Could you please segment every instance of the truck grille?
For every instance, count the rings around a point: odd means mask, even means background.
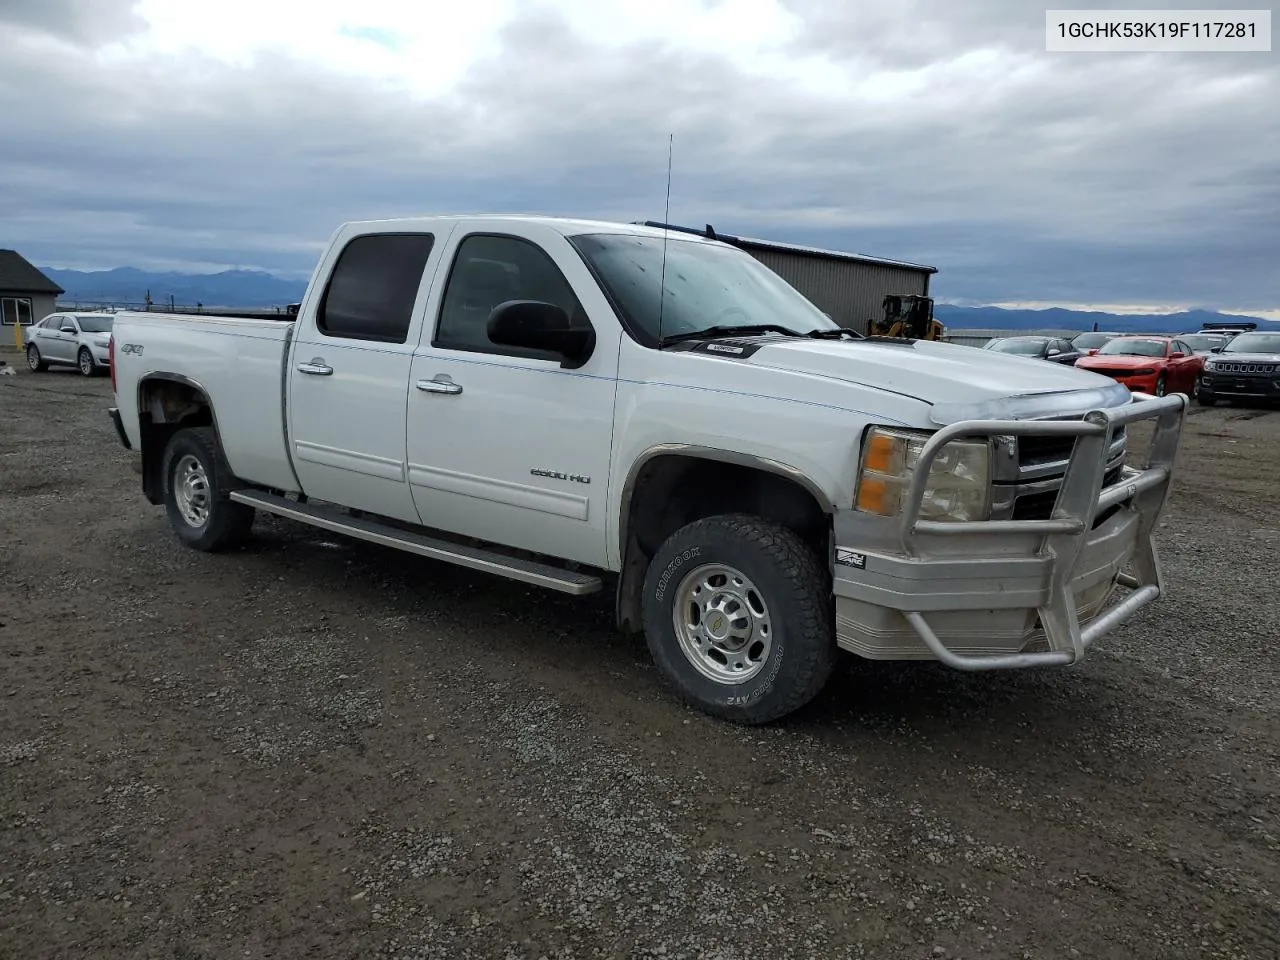
[[[1075,443],[1075,437],[1064,437],[1028,435],[1017,438],[1018,460],[1020,471],[1032,467],[1043,467],[1050,464],[1061,463],[1064,473],[1066,464],[1070,457]],[[1127,436],[1125,426],[1120,426],[1115,431],[1112,442],[1112,455],[1118,450],[1122,453],[1127,446]]]
[[[1218,372],[1240,374],[1255,374],[1266,375],[1275,373],[1280,365],[1269,363],[1258,363],[1228,362],[1216,361],[1211,369],[1214,374]]]
[[[1075,437],[1062,437],[1026,435],[1017,438],[1017,457],[1019,478],[1014,488],[1027,491],[1014,495],[1011,519],[1020,520],[1050,519],[1075,443]],[[1122,473],[1127,447],[1127,434],[1123,425],[1115,430],[1107,456],[1108,469],[1104,477],[1104,486],[1116,482]]]
[[[1057,488],[1021,496],[1015,499],[1012,520],[1041,520],[1050,518],[1059,492]],[[1124,466],[1119,463],[1104,475],[1103,486],[1118,482]]]

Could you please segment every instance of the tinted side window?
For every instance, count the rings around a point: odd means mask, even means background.
[[[529,299],[557,304],[569,314],[571,326],[589,328],[589,321],[570,285],[548,254],[534,243],[517,237],[475,234],[465,238],[459,246],[445,289],[438,326],[433,345],[450,349],[469,350],[535,357],[550,356],[543,353],[493,344],[488,337],[487,322],[493,308],[506,300]]]
[[[413,307],[434,239],[432,234],[370,234],[353,238],[343,249],[334,267],[318,311],[316,320],[319,331],[328,336],[391,343],[405,343]]]

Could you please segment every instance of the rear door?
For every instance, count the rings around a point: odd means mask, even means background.
[[[381,232],[367,225],[336,236],[325,264],[316,273],[316,290],[310,290],[300,312],[298,330],[287,373],[289,442],[300,484],[307,496],[410,522],[419,521],[408,482],[405,460],[406,399],[410,369],[443,239],[439,232]]]
[[[425,525],[594,565],[607,564],[606,512],[620,325],[580,257],[560,233],[544,225],[508,221],[495,230],[492,223],[460,224],[450,245],[448,274],[435,287],[420,347],[415,356],[408,399],[408,471],[415,501]],[[487,321],[493,306],[517,298],[555,303],[565,309],[574,325],[593,327],[597,340],[591,357],[578,369],[564,369],[558,357],[493,344],[488,338]]]

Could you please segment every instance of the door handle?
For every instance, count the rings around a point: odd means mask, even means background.
[[[297,365],[297,370],[303,373],[313,375],[328,376],[333,373],[333,368],[325,363],[321,358],[314,358],[309,362],[302,362]]]
[[[461,385],[453,382],[447,374],[438,374],[434,378],[417,380],[415,385],[418,389],[423,391],[451,395],[457,395],[462,393],[463,389]]]

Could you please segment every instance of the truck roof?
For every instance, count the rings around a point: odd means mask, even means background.
[[[421,217],[350,221],[343,227],[392,227],[404,229],[425,228],[435,224],[460,221],[509,222],[536,223],[557,231],[566,236],[571,236],[586,233],[610,233],[639,236],[661,237],[669,234],[667,230],[642,224],[578,218],[517,214],[453,214]],[[670,233],[680,233],[680,238],[703,243],[716,243],[716,240],[671,228]]]

